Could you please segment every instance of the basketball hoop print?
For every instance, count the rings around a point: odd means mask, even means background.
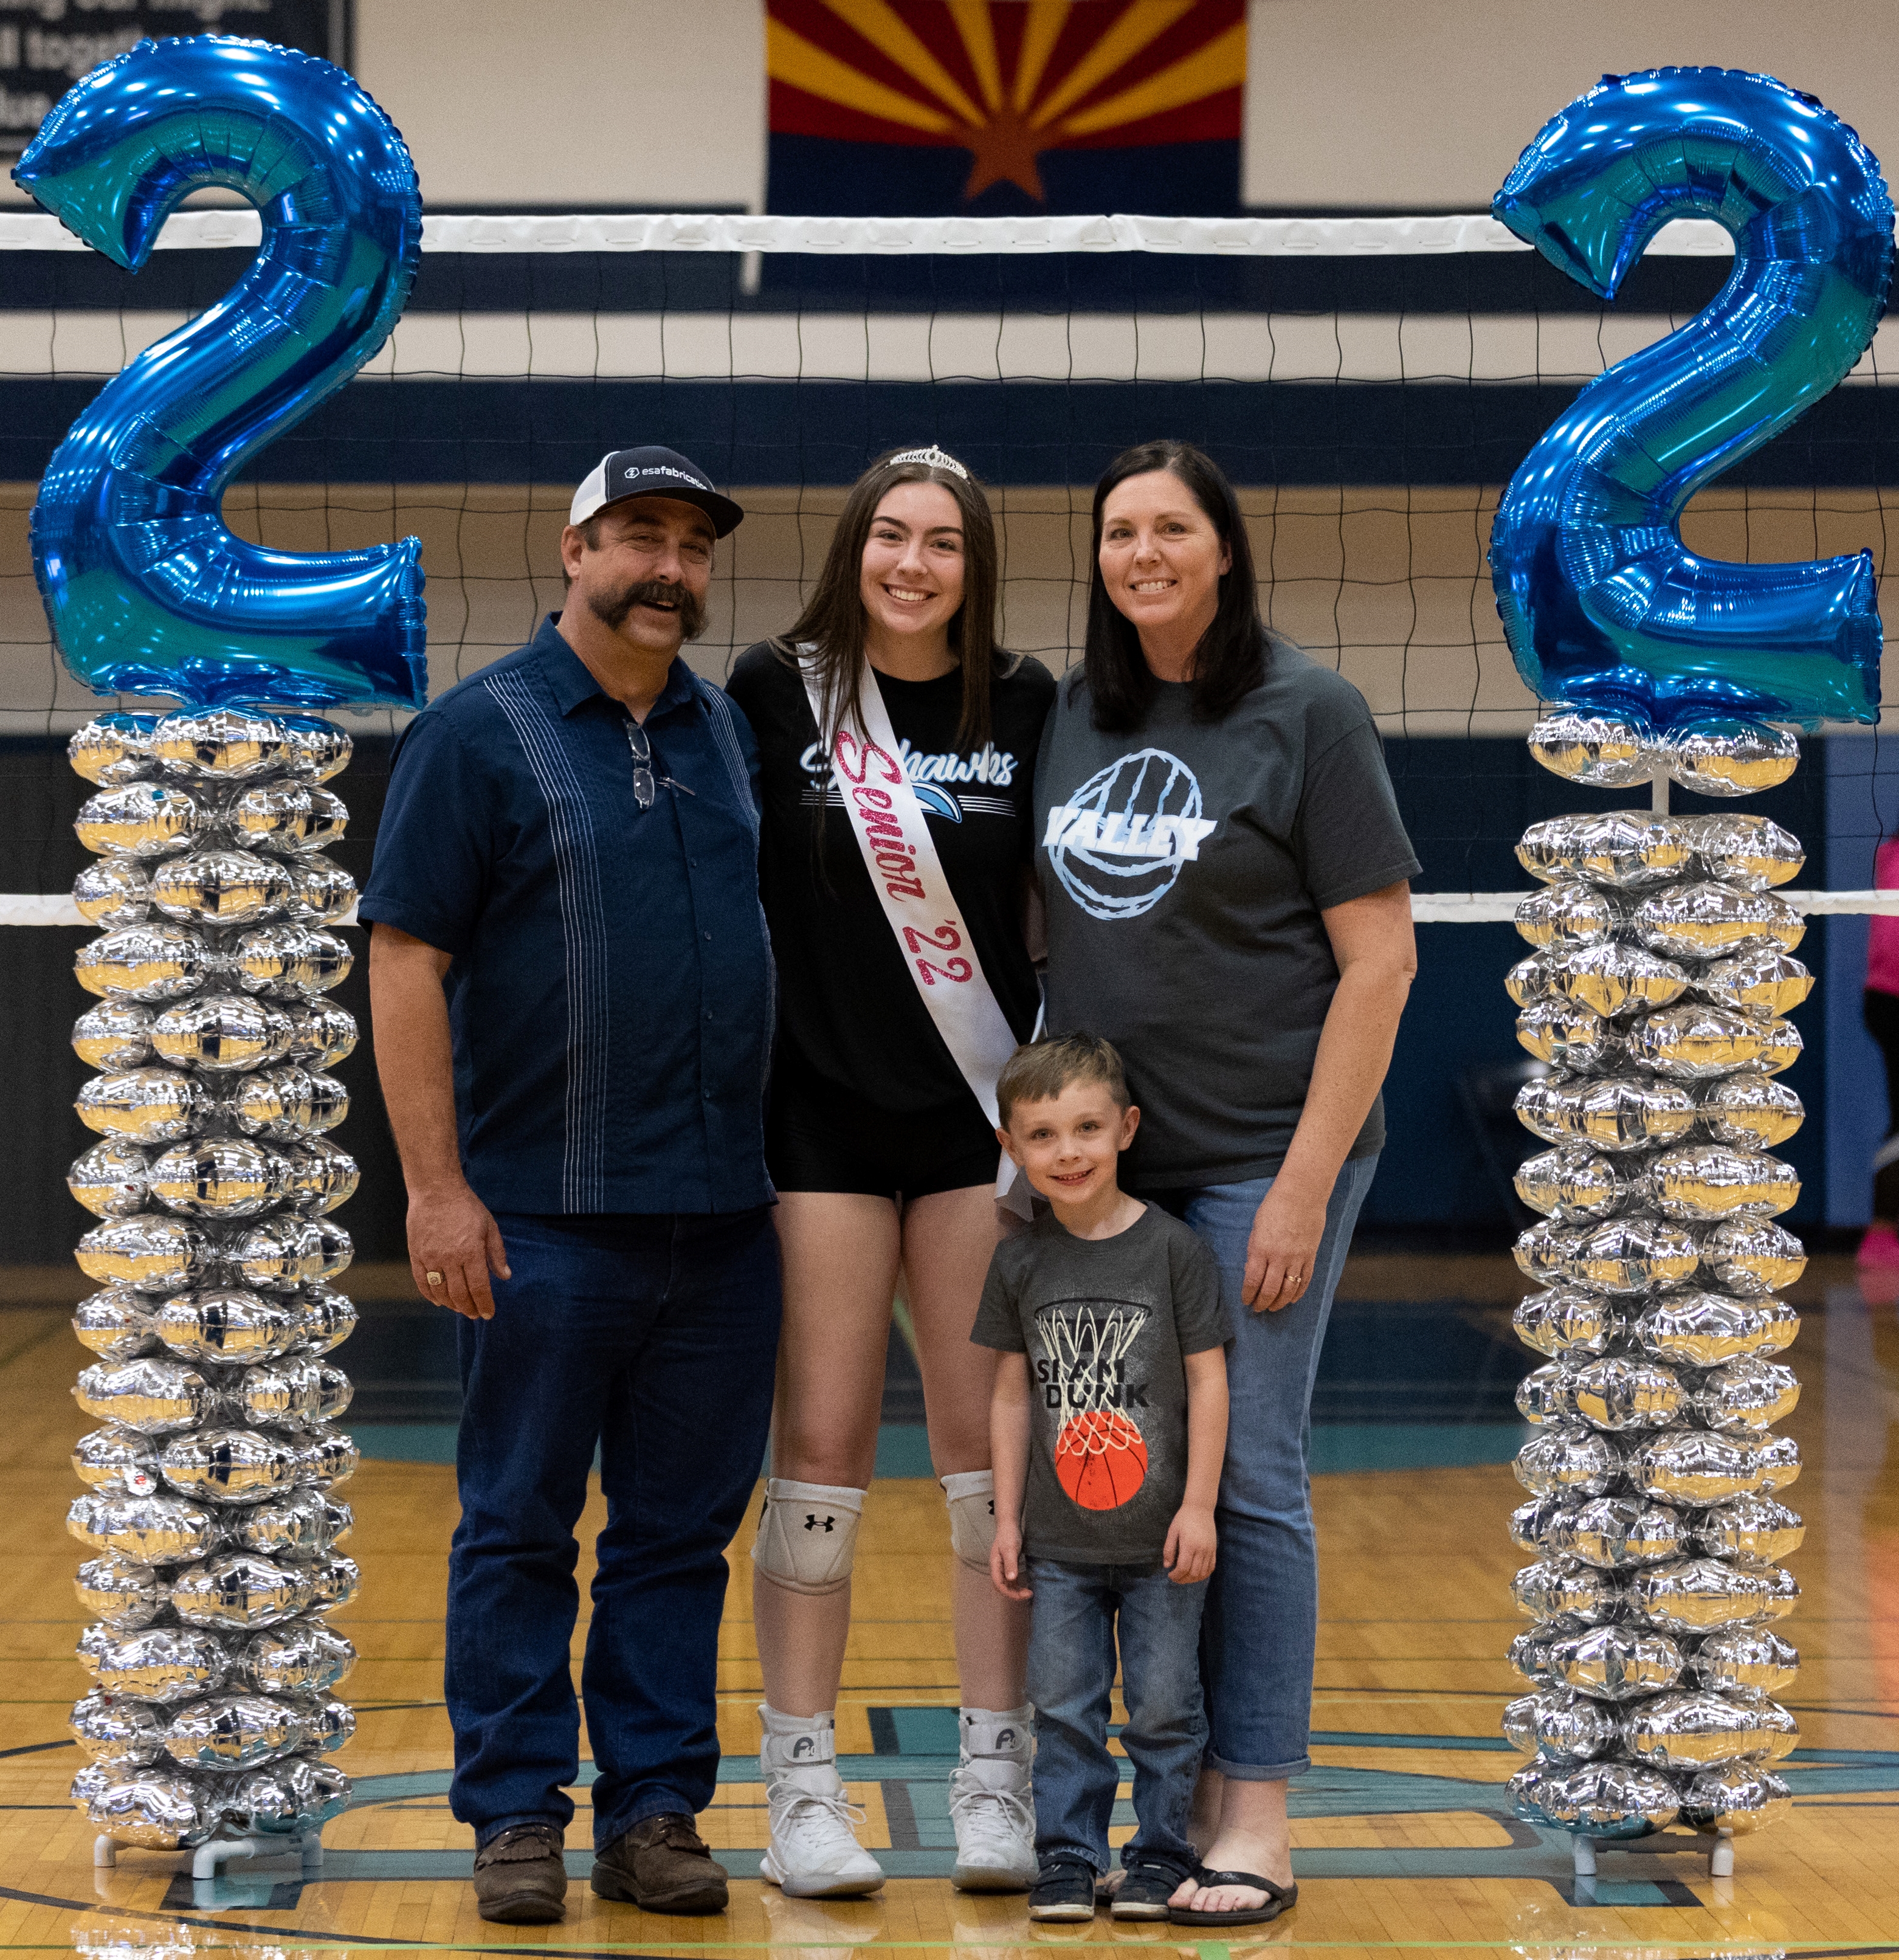
[[[1130,1502],[1146,1479],[1148,1458],[1146,1440],[1125,1406],[1129,1397],[1124,1360],[1148,1316],[1147,1309],[1131,1305],[1071,1302],[1045,1307],[1035,1316],[1035,1330],[1041,1352],[1039,1385],[1058,1414],[1054,1465],[1060,1486],[1072,1501],[1089,1511],[1110,1511]]]

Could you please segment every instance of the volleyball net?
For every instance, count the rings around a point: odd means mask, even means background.
[[[689,657],[715,679],[748,644],[784,628],[810,587],[849,483],[880,450],[934,441],[961,457],[990,488],[1000,528],[1004,640],[1060,671],[1078,651],[1086,609],[1092,485],[1121,447],[1162,434],[1201,442],[1239,485],[1270,624],[1353,681],[1378,718],[1432,886],[1468,893],[1521,885],[1509,847],[1543,807],[1629,800],[1534,782],[1520,741],[1537,711],[1503,644],[1484,558],[1500,489],[1543,428],[1587,380],[1692,317],[1725,278],[1732,247],[1719,226],[1686,221],[1665,228],[1611,308],[1602,306],[1488,218],[895,220],[638,214],[428,218],[415,296],[389,344],[355,383],[267,448],[226,497],[226,518],[239,533],[289,551],[336,550],[413,532],[424,541],[432,686],[437,692],[520,644],[561,597],[557,542],[573,487],[606,449],[650,441],[683,450],[740,498],[748,519],[720,549],[709,627]],[[174,216],[143,272],[126,274],[38,213],[0,216],[0,733],[57,737],[97,708],[53,655],[33,579],[26,526],[40,473],[75,413],[130,357],[222,296],[247,266],[259,234],[254,213],[209,208]],[[1683,524],[1690,547],[1730,560],[1793,559],[1870,548],[1883,581],[1899,438],[1877,340],[1851,379],[1795,428],[1696,501]],[[1851,740],[1827,767],[1854,835],[1878,837],[1899,814],[1875,741]],[[359,736],[392,732],[391,717],[344,714]]]

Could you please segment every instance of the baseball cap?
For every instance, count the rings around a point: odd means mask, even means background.
[[[656,495],[670,497],[698,506],[712,519],[715,536],[723,538],[736,527],[746,514],[736,503],[718,493],[702,471],[682,454],[663,447],[647,446],[617,450],[606,455],[577,488],[571,508],[569,523],[580,526],[611,504],[632,497]]]

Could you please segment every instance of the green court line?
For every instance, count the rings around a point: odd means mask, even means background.
[[[573,1949],[539,1945],[478,1946],[464,1943],[377,1942],[366,1935],[327,1939],[291,1928],[252,1926],[195,1915],[153,1914],[27,1895],[34,1901],[126,1919],[145,1919],[221,1932],[268,1934],[275,1947],[332,1952],[359,1946],[380,1953],[420,1952],[526,1953],[539,1960],[587,1960],[593,1954],[677,1955],[683,1960],[698,1953],[815,1950],[835,1953],[837,1938],[722,1943],[698,1940],[687,1945],[595,1940]],[[1760,1960],[1764,1953],[1801,1954],[1808,1960],[1874,1960],[1874,1956],[1899,1955],[1899,1943],[1885,1942],[1844,1945],[1718,1935],[1676,1941],[1643,1940],[1642,1952],[1703,1957],[1703,1960]],[[1443,1952],[1524,1952],[1525,1940],[1302,1940],[1274,1938],[1274,1952],[1332,1950]],[[1560,1943],[1567,1952],[1598,1952],[1607,1960],[1632,1949],[1627,1939],[1570,1939]],[[941,1950],[952,1943],[940,1939],[852,1943],[860,1952]],[[1167,1952],[1193,1951],[1200,1960],[1228,1960],[1229,1943],[1181,1939],[1166,1942]],[[1061,1950],[1102,1949],[1126,1953],[1131,1943],[1122,1937],[1062,1939]],[[71,1944],[0,1942],[0,1952],[72,1953]],[[1016,1940],[1004,1936],[979,1943],[984,1949],[1017,1945],[1028,1951],[1048,1949],[1028,1936]],[[14,1895],[0,1887],[0,1898]]]
[[[1312,1730],[1309,1736],[1310,1743],[1322,1746],[1514,1752],[1513,1745],[1503,1737],[1411,1735],[1394,1732],[1371,1732]]]
[[[900,1288],[893,1300],[892,1320],[914,1360],[920,1360],[919,1348],[911,1309],[904,1292]]]

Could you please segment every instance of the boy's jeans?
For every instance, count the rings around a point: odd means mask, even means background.
[[[1122,1852],[1124,1865],[1159,1864],[1190,1876],[1199,1862],[1185,1833],[1207,1732],[1197,1657],[1207,1582],[1176,1586],[1161,1566],[1089,1567],[1031,1558],[1024,1561],[1034,1597],[1026,1691],[1034,1708],[1037,1749],[1032,1771],[1038,1860],[1078,1859],[1102,1873],[1112,1864],[1107,1836],[1121,1771],[1106,1746],[1116,1656],[1117,1615],[1127,1721],[1120,1739],[1134,1768],[1133,1796],[1139,1830]]]

